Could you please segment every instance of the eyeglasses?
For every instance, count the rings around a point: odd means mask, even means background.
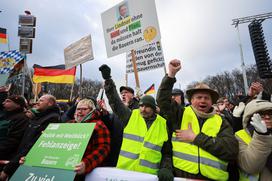
[[[76,108],[77,111],[86,111],[90,109],[91,108]]]

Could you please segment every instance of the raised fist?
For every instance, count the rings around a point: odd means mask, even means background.
[[[174,78],[176,74],[181,68],[181,61],[176,59],[174,59],[170,61],[168,67],[169,70],[168,75],[169,77]]]
[[[111,70],[109,66],[105,64],[103,64],[103,65],[99,67],[99,71],[101,71],[102,77],[106,80],[111,78]]]

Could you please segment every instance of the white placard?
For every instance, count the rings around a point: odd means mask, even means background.
[[[73,67],[91,60],[94,59],[91,40],[91,35],[89,35],[73,43],[64,49],[65,64],[65,68],[68,69]]]
[[[158,179],[157,175],[155,175],[139,172],[124,170],[112,167],[99,167],[97,168],[96,168],[90,173],[86,175],[85,180],[86,181],[158,181]],[[174,180],[175,181],[194,181],[194,179],[190,179],[180,178],[175,177]]]
[[[138,72],[143,71],[147,71],[163,67],[165,66],[164,58],[162,49],[160,41],[158,41],[145,46],[135,50],[136,60],[137,70]],[[128,52],[126,58],[126,73],[133,73],[134,71],[132,63],[132,59],[131,52]]]
[[[129,51],[160,40],[160,33],[155,3],[155,0],[126,0],[128,1],[123,1],[115,6],[104,12],[101,14],[104,34],[105,43],[107,52],[107,56],[110,57]],[[119,17],[123,14],[123,18]]]

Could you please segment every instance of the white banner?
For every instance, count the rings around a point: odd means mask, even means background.
[[[136,63],[138,72],[143,71],[147,71],[163,67],[165,66],[163,52],[162,50],[160,41],[157,42],[153,43],[150,44],[135,50],[136,59]],[[126,60],[126,73],[133,73],[134,71],[132,63],[132,59],[131,52],[129,53],[127,53]]]
[[[158,181],[158,179],[157,175],[155,175],[144,173],[139,172],[131,171],[124,170],[112,167],[100,167],[96,168],[90,173],[86,175],[85,181]],[[190,179],[180,178],[175,177],[174,180],[175,181],[194,181],[194,179]]]
[[[91,60],[94,59],[93,54],[91,39],[91,35],[89,35],[73,43],[64,49],[65,64],[65,68],[68,69],[73,67]]]
[[[160,33],[155,3],[155,0],[127,0],[120,3],[101,14],[104,34],[105,43],[107,52],[107,56],[110,57],[141,47],[150,43],[155,42],[160,40]]]

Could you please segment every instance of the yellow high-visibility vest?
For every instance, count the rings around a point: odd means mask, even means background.
[[[161,151],[163,145],[168,139],[166,120],[159,115],[158,114],[156,118],[152,124],[149,129],[147,129],[146,122],[140,114],[140,109],[134,109],[128,123],[124,130],[123,136],[123,140],[118,160],[117,164],[117,168],[125,169],[127,170],[143,172],[153,174],[157,174],[162,156]]]
[[[259,174],[254,174],[256,175],[249,174],[244,171],[240,168],[239,169],[239,175],[240,173],[239,181],[258,181],[259,179]],[[244,141],[248,146],[252,139],[251,137],[245,129],[243,129],[241,130],[236,132],[235,135]]]
[[[216,180],[228,180],[228,176],[227,167],[228,163],[222,160],[211,154],[199,147],[191,143],[187,143],[178,141],[174,132],[172,136],[173,152],[173,163],[174,167],[184,171],[192,174],[196,174],[200,173],[204,176],[211,179]],[[215,115],[207,119],[203,125],[201,131],[200,129],[198,120],[196,115],[190,106],[187,106],[184,111],[181,124],[181,130],[185,130],[188,129],[188,124],[191,123],[193,132],[198,135],[201,132],[208,136],[215,138],[220,130],[222,122],[222,118],[218,115]]]

